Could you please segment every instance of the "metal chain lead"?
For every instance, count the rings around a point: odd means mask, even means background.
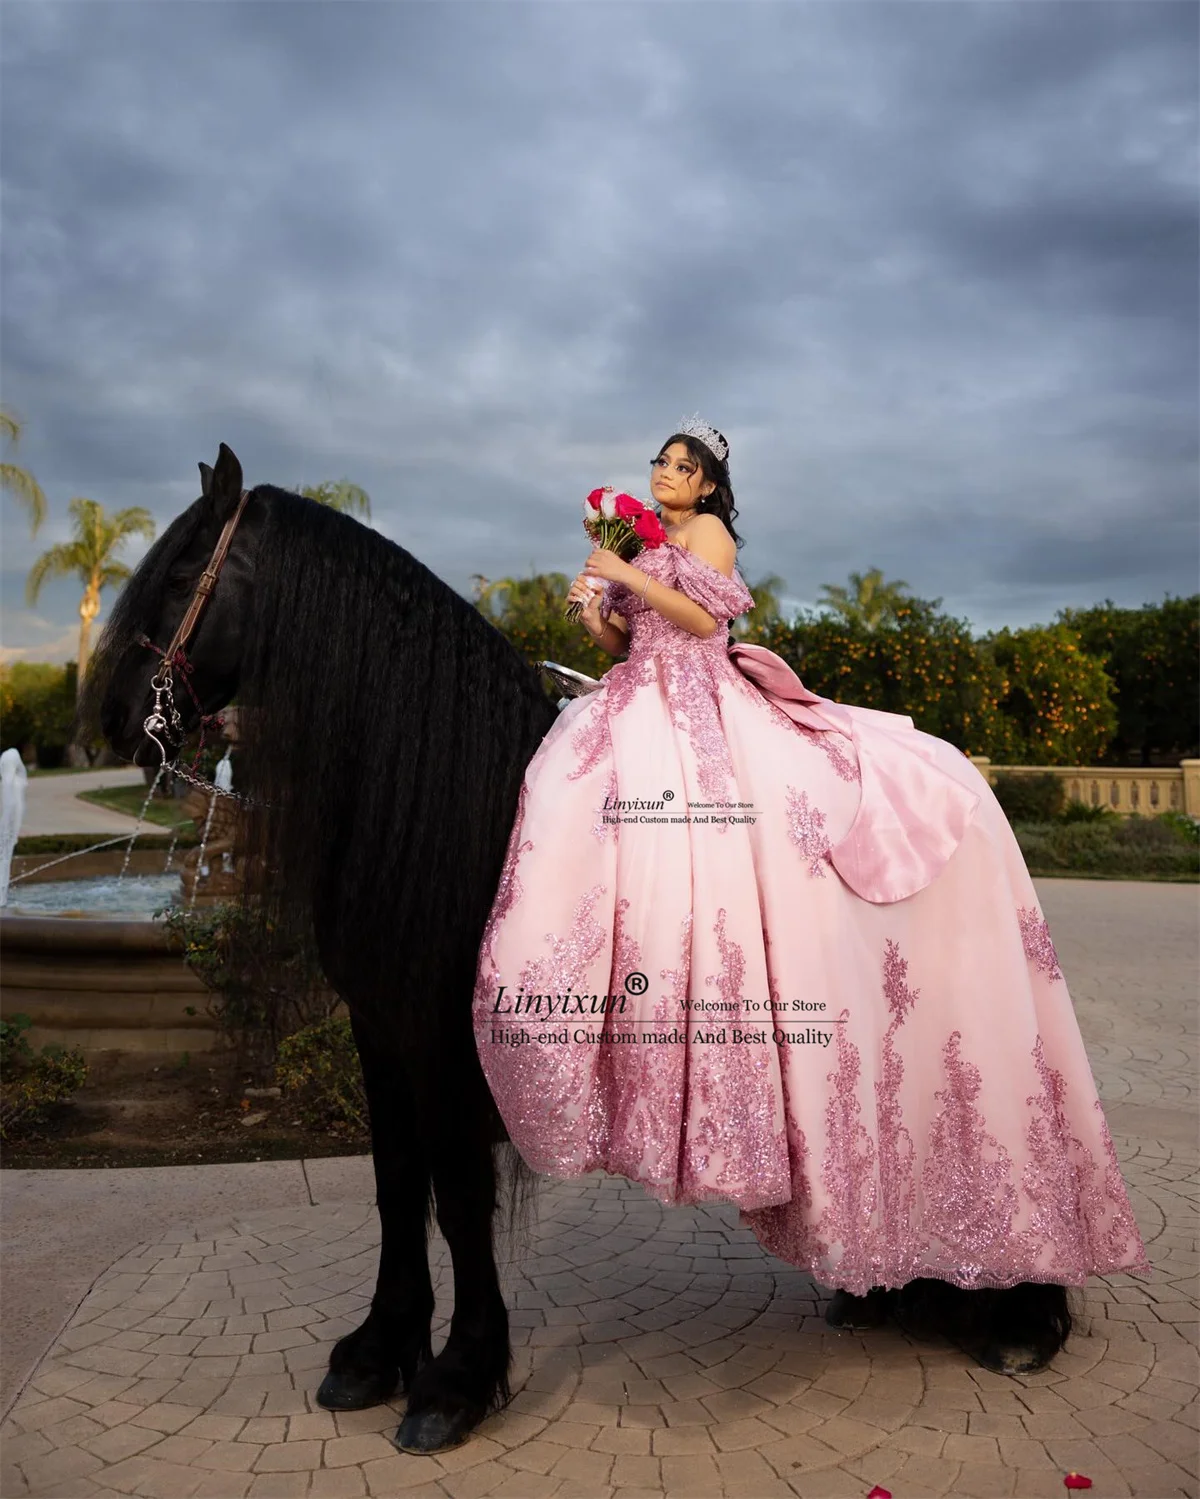
[[[189,784],[217,796],[222,796],[247,806],[256,804],[256,800],[209,782],[178,764],[178,759],[170,761],[164,741],[159,736],[169,729],[174,731],[180,741],[184,738],[181,717],[174,703],[171,666],[167,663],[152,679],[151,683],[155,696],[154,707],[143,723],[144,732],[158,748],[161,758],[160,772],[166,770]]]

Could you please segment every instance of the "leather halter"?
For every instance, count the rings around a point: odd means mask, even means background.
[[[218,579],[237,527],[249,497],[249,490],[243,490],[236,508],[224,525],[208,564],[198,581],[187,609],[168,647],[162,656],[162,664],[168,667],[175,662],[177,652],[184,651]]]
[[[155,696],[154,707],[143,723],[143,730],[157,747],[162,758],[162,769],[169,769],[193,785],[241,801],[245,798],[204,781],[193,773],[203,749],[206,728],[223,726],[223,714],[206,715],[190,679],[193,668],[185,648],[214,589],[249,497],[249,490],[243,490],[236,508],[224,525],[212,554],[196,586],[184,615],[165,652],[143,633],[137,636],[138,643],[156,652],[160,662],[150,682]],[[174,731],[182,744],[183,735],[180,716],[173,701],[173,666],[180,667],[183,682],[199,713],[200,739],[192,769],[184,769],[168,758],[166,747],[159,735]]]

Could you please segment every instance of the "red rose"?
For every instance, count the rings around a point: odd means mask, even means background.
[[[625,493],[620,493],[615,496],[614,504],[617,517],[624,520],[635,521],[638,517],[646,512],[646,507],[637,499]]]
[[[658,517],[651,511],[644,509],[642,514],[635,519],[634,524],[635,532],[647,548],[656,548],[668,539],[665,531]]]
[[[597,488],[590,492],[587,497],[587,501],[594,509],[599,510],[604,492],[603,488]]]

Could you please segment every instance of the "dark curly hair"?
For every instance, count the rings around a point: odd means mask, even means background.
[[[722,461],[700,440],[687,434],[674,433],[664,441],[653,461],[660,457],[675,443],[684,444],[693,460],[698,464],[705,479],[715,485],[714,491],[696,504],[696,514],[709,513],[719,517],[738,547],[744,543],[734,528],[733,519],[738,514],[731,485],[728,461],[729,444],[722,434],[718,434],[726,446],[726,458]]]

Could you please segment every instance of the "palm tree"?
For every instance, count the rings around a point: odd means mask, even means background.
[[[865,575],[854,571],[849,574],[850,588],[837,585],[822,584],[821,591],[826,597],[818,599],[819,604],[830,609],[851,624],[859,624],[868,630],[873,630],[883,623],[895,618],[909,585],[902,580],[884,582],[882,570],[874,566]]]
[[[768,574],[756,582],[746,584],[754,601],[754,609],[733,622],[732,633],[736,639],[743,639],[748,635],[781,619],[782,615],[778,593],[786,584],[783,578],[774,574]]]
[[[371,517],[371,504],[369,496],[362,488],[345,480],[327,481],[319,485],[300,488],[295,492],[343,513],[361,512],[368,521]]]
[[[83,682],[89,651],[91,627],[100,609],[100,589],[124,582],[131,574],[131,569],[116,559],[116,554],[131,535],[139,534],[153,540],[156,526],[149,512],[141,507],[126,508],[109,516],[99,502],[75,496],[68,506],[74,525],[74,540],[52,546],[34,562],[27,579],[26,599],[30,607],[36,603],[43,582],[48,578],[75,574],[83,584],[83,595],[79,606],[80,622],[77,687]]]
[[[35,535],[45,518],[46,504],[44,493],[32,474],[14,463],[4,462],[0,464],[0,487],[12,494],[15,500],[29,510],[31,523],[31,535]],[[23,423],[10,412],[0,409],[0,433],[15,449],[19,441]]]

